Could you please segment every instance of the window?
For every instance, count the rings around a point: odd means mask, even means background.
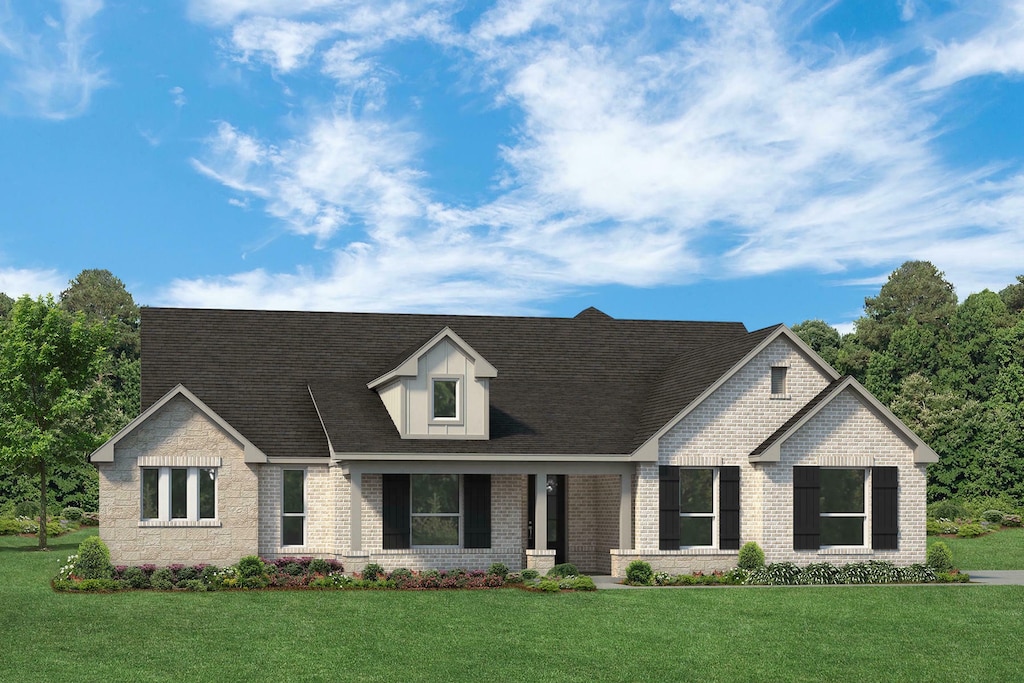
[[[714,487],[715,481],[715,470],[711,468],[692,469],[684,468],[679,471],[680,495],[680,547],[712,546],[714,537],[715,515]]]
[[[866,471],[862,469],[837,469],[821,468],[820,473],[819,503],[820,509],[820,546],[864,546],[865,502],[865,491]]]
[[[429,474],[411,475],[411,542],[413,546],[458,546],[460,542],[460,497],[459,476],[452,474],[441,475]]]
[[[715,468],[691,468],[675,466],[659,466],[659,548],[663,550],[675,550],[699,547],[715,547],[721,550],[738,550],[740,546],[740,468],[736,466],[723,466]]]
[[[432,382],[432,410],[431,415],[434,420],[459,420],[459,380],[455,378],[434,378]]]
[[[771,368],[771,396],[783,396],[787,394],[787,367],[780,366]]]
[[[283,470],[282,493],[282,545],[305,545],[304,535],[305,503],[304,486],[305,470]]]
[[[143,467],[142,472],[142,501],[141,520],[196,520],[216,518],[216,469],[197,467]]]

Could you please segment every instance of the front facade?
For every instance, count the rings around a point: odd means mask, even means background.
[[[591,308],[572,319],[143,309],[143,412],[91,457],[100,474],[100,532],[116,564],[231,563],[243,555],[333,557],[355,572],[372,561],[387,567],[484,569],[498,561],[514,569],[572,562],[584,573],[622,575],[631,560],[646,559],[657,571],[684,572],[732,568],[742,543],[757,541],[770,561],[837,562],[885,559],[902,565],[923,561],[925,552],[925,467],[937,455],[851,377],[841,377],[783,325],[750,332],[738,324],[615,320]]]

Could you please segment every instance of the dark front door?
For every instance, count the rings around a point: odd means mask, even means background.
[[[566,563],[567,536],[566,531],[566,475],[547,475],[547,513],[548,517],[546,526],[547,542],[547,548],[555,550],[555,564]],[[528,485],[529,534],[528,545],[530,549],[535,548],[535,536],[537,532],[536,515],[536,475],[530,475]]]

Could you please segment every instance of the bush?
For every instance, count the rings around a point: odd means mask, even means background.
[[[969,582],[970,578],[968,574],[954,571],[955,572],[941,572],[937,574],[937,581],[941,583],[965,583]]]
[[[528,568],[521,571],[520,574],[521,578],[525,581],[532,581],[538,579],[540,575],[537,570]]]
[[[962,524],[957,533],[957,537],[968,538],[973,538],[987,533],[987,530],[982,525],[974,523]]]
[[[126,568],[122,578],[127,582],[128,586],[135,589],[145,589],[151,587],[150,577],[140,568],[135,566]]]
[[[546,579],[541,580],[537,586],[539,590],[546,592],[558,592],[560,589],[559,582],[554,579]]]
[[[945,543],[940,541],[930,546],[927,551],[926,560],[927,566],[938,573],[945,573],[950,571],[953,567],[953,559],[951,550]]]
[[[110,553],[104,542],[98,536],[91,536],[82,541],[78,550],[78,557],[75,563],[74,571],[75,575],[83,579],[112,579],[114,569],[110,561]]]
[[[929,505],[927,513],[930,518],[941,519],[954,520],[968,517],[968,513],[965,507],[959,502],[947,499]]]
[[[1021,527],[1022,525],[1021,516],[1016,514],[1005,514],[1002,519],[1001,524],[1007,527]]]
[[[765,556],[763,551],[756,542],[751,541],[743,545],[739,552],[738,559],[738,567],[748,571],[756,570],[765,566]]]
[[[62,513],[62,517],[70,521],[76,522],[81,520],[84,514],[81,508],[73,506],[67,506]]]
[[[490,565],[487,571],[487,575],[496,575],[502,577],[503,579],[508,576],[509,572],[509,568],[505,564],[501,563],[494,563]]]
[[[39,501],[24,500],[19,502],[15,505],[14,514],[19,517],[28,517],[34,519],[38,519],[39,507]]]
[[[309,564],[309,572],[317,574],[328,574],[331,570],[330,564],[325,559],[319,558],[313,558]]]
[[[1021,508],[1019,502],[1011,496],[1005,493],[995,496],[977,496],[969,498],[963,501],[963,506],[967,512],[966,516],[973,518],[982,518],[985,511],[996,510],[1017,514],[1024,512]]]
[[[796,585],[799,581],[801,569],[791,562],[779,562],[770,564],[760,569],[751,572],[748,579],[748,583],[770,585]]]
[[[985,521],[996,524],[1001,524],[1004,514],[1001,510],[990,509],[985,511],[981,514],[981,518]]]
[[[891,562],[878,560],[872,560],[867,563],[868,567],[868,581],[875,584],[886,583],[896,583],[900,581],[901,577],[899,569]]]
[[[375,581],[383,576],[385,572],[382,566],[376,563],[370,563],[365,566],[361,574],[363,579],[369,581]]]
[[[842,570],[827,562],[821,563],[812,563],[802,569],[799,579],[800,584],[821,585],[838,584],[842,577]]]
[[[576,576],[580,574],[580,573],[574,564],[568,563],[561,563],[553,566],[551,570],[547,573],[547,577],[559,577]]]
[[[236,566],[240,577],[244,579],[249,578],[259,577],[263,576],[266,571],[266,566],[262,560],[256,555],[249,555],[240,559]]]
[[[652,568],[650,564],[641,560],[634,560],[628,566],[626,572],[627,583],[634,585],[651,585],[654,577]]]
[[[162,568],[154,571],[150,579],[152,588],[158,590],[170,590],[174,588],[174,579],[172,571],[167,568]]]
[[[924,564],[914,564],[900,569],[900,581],[907,583],[929,583],[934,582],[938,579],[935,570]]]

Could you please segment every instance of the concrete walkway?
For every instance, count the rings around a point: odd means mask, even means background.
[[[1024,570],[979,570],[973,571],[965,570],[971,577],[970,585],[1024,585]],[[610,589],[635,589],[652,588],[644,586],[631,586],[622,584],[620,578],[608,576],[591,576],[599,590]],[[964,584],[927,584],[931,585],[966,585]]]

